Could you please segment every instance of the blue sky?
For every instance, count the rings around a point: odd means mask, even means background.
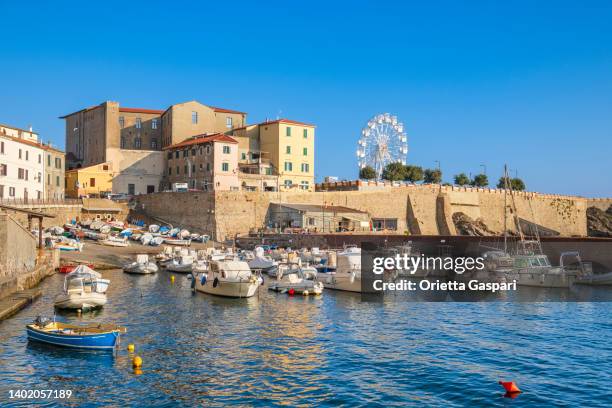
[[[395,113],[404,124],[409,138],[408,162],[432,168],[439,159],[446,181],[458,172],[477,173],[485,163],[490,179],[497,180],[507,162],[533,191],[591,196],[612,196],[611,158],[612,145],[612,2],[545,2],[330,2],[141,2],[11,2],[0,0],[0,14],[3,22],[0,45],[0,122],[22,127],[32,124],[44,138],[63,147],[64,123],[56,117],[105,100],[118,100],[123,106],[165,108],[170,104],[195,99],[207,104],[247,111],[250,124],[279,116],[317,124],[316,177],[331,175],[353,179],[357,172],[355,150],[361,128],[372,115],[384,112]]]

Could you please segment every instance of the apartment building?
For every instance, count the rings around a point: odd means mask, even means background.
[[[0,124],[0,199],[42,199],[44,195],[43,175],[44,171],[43,157],[44,151],[42,145],[38,143],[38,135],[31,130],[26,130]]]
[[[241,188],[238,176],[237,141],[225,134],[217,133],[218,134],[196,136],[165,148],[167,164],[166,186],[169,190],[174,183],[187,183],[190,189],[195,189],[207,191],[218,190],[237,191]]]
[[[44,167],[44,173],[43,177],[44,181],[44,198],[49,200],[54,199],[64,199],[65,195],[65,153],[49,145],[41,145],[44,151],[43,155]]]
[[[259,165],[269,175],[277,176],[280,189],[285,190],[297,189],[310,191],[314,191],[314,158],[315,126],[310,124],[286,119],[273,120],[254,125],[249,125],[235,129],[228,133],[238,141],[239,166],[244,174],[255,164]]]

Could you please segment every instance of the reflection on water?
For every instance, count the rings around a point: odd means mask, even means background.
[[[108,304],[101,312],[84,314],[64,313],[57,318],[72,322],[110,321],[129,327],[117,354],[70,351],[27,342],[24,325],[40,314],[51,315],[53,298],[61,288],[63,276],[53,276],[43,283],[45,295],[30,307],[0,325],[0,404],[29,405],[28,401],[6,401],[10,389],[72,389],[71,404],[126,405],[288,405],[292,406],[313,405],[457,405],[500,406],[509,404],[497,382],[501,379],[515,380],[524,392],[513,402],[534,405],[610,406],[609,376],[612,366],[610,303],[406,303],[388,295],[379,302],[362,302],[359,294],[328,291],[321,297],[292,297],[262,290],[252,299],[227,299],[191,292],[188,278],[177,274],[173,284],[168,273],[141,276],[112,271],[103,274],[111,279]],[[131,368],[131,356],[124,348],[132,342],[145,363],[139,376]]]

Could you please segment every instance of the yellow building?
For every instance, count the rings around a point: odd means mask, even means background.
[[[77,169],[69,170],[65,172],[66,182],[65,191],[66,197],[75,198],[86,196],[99,196],[103,194],[112,192],[113,180],[114,175],[110,163],[102,163],[95,165]]]
[[[272,170],[271,174],[278,175],[280,188],[284,190],[296,189],[314,191],[314,159],[315,125],[308,124],[287,119],[280,119],[266,122],[255,125],[250,125],[232,130],[231,134],[238,142],[239,165],[244,168],[249,164],[258,163],[269,164]]]

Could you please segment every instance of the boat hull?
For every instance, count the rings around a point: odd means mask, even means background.
[[[110,350],[114,349],[119,338],[119,332],[112,332],[96,334],[78,335],[74,335],[58,334],[38,329],[28,325],[26,329],[28,338],[30,340],[62,347],[82,349]]]
[[[85,293],[81,294],[75,293],[62,294],[58,295],[55,301],[54,306],[59,309],[77,310],[79,309],[84,310],[95,309],[104,306],[107,301],[106,295],[102,293],[93,292],[91,293]]]
[[[254,296],[259,286],[259,281],[255,282],[248,281],[234,282],[219,280],[216,286],[214,285],[214,281],[207,281],[203,285],[201,277],[196,278],[195,289],[200,292],[218,296],[237,298],[245,298]]]
[[[318,280],[323,283],[323,286],[327,289],[329,289],[361,293],[362,292],[361,285],[361,281],[359,277],[351,278],[350,274],[343,274],[339,275],[336,273],[319,273],[317,277]]]

